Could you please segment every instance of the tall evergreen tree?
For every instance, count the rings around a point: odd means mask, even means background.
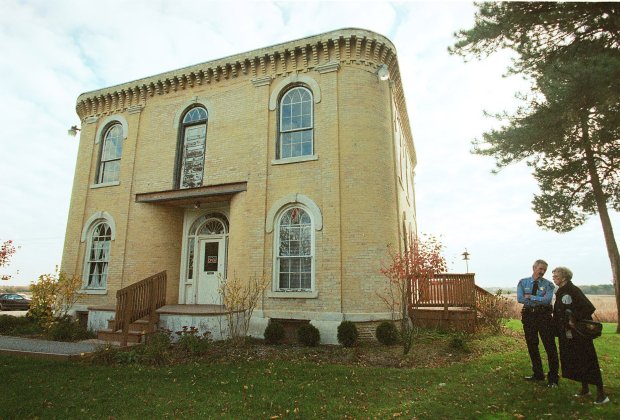
[[[620,314],[620,257],[609,214],[610,210],[620,211],[620,3],[550,3],[501,2],[479,4],[474,27],[455,34],[457,41],[449,52],[467,57],[473,56],[479,59],[501,49],[510,48],[518,54],[508,72],[522,75],[532,82],[531,91],[521,97],[523,104],[512,116],[505,113],[495,115],[503,124],[501,128],[484,133],[481,140],[474,140],[474,153],[494,157],[498,169],[519,161],[527,161],[542,192],[534,196],[533,207],[539,217],[538,224],[545,229],[566,232],[584,223],[589,215],[599,214],[613,274],[617,308]],[[620,334],[620,321],[616,331]]]

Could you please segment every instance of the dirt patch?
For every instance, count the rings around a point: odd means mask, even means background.
[[[482,353],[482,337],[466,336],[462,334],[435,334],[429,333],[417,338],[409,354],[403,356],[403,350],[401,345],[387,346],[376,343],[361,343],[357,346],[348,348],[334,345],[323,345],[316,347],[305,347],[294,344],[269,345],[259,340],[250,340],[240,345],[235,345],[230,342],[215,342],[211,344],[208,353],[201,359],[216,363],[230,363],[260,360],[268,361],[291,360],[316,364],[330,364],[401,368],[433,368],[466,362],[478,358]]]

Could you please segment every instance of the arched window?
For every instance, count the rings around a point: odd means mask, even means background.
[[[97,176],[97,184],[106,183],[119,181],[120,167],[120,163],[122,151],[123,139],[123,131],[121,123],[116,123],[112,125],[105,131],[101,147],[98,171]]]
[[[305,87],[297,86],[287,91],[282,97],[280,104],[279,139],[278,158],[282,159],[295,157],[313,155],[313,100],[311,91]]]
[[[286,209],[282,212],[277,222],[276,241],[276,260],[275,269],[277,281],[277,291],[309,291],[313,289],[314,266],[314,232],[312,220],[308,212],[300,206],[294,206]]]
[[[112,236],[112,228],[104,221],[98,221],[93,225],[88,238],[85,271],[85,283],[84,288],[89,289],[107,289],[107,276],[110,252],[110,248]]]
[[[183,116],[180,142],[180,147],[178,151],[177,172],[177,183],[178,188],[192,188],[202,186],[205,157],[205,150],[207,126],[208,115],[206,109],[202,107],[193,107]]]

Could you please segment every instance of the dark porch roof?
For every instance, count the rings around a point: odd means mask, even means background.
[[[177,207],[196,207],[203,203],[229,201],[236,193],[247,191],[247,182],[241,182],[213,185],[194,188],[169,190],[136,194],[135,201],[139,203],[149,203]]]

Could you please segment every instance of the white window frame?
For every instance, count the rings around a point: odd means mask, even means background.
[[[206,143],[209,115],[208,111],[203,105],[198,105],[187,110],[183,115],[183,117],[180,123],[182,128],[181,133],[179,153],[178,170],[178,188],[181,189],[193,188],[202,186],[204,178],[206,153]],[[195,131],[196,128],[204,128],[204,133],[202,136],[202,167],[200,180],[197,185],[184,185],[184,174],[186,167],[186,157],[188,136],[190,132]],[[205,112],[205,118],[194,121],[186,121],[187,117],[199,109]]]
[[[114,220],[110,214],[102,211],[98,211],[92,215],[86,222],[82,231],[81,238],[81,242],[85,244],[84,262],[82,279],[83,281],[80,293],[91,294],[106,294],[108,286],[108,275],[113,241],[115,240],[116,228]],[[109,247],[107,257],[107,265],[105,281],[103,286],[95,288],[89,287],[90,263],[90,254],[93,243],[93,235],[97,226],[103,223],[107,224],[110,230]]]
[[[111,236],[111,228],[105,220],[99,220],[91,227],[88,239],[85,257],[85,274],[83,280],[83,289],[90,290],[107,290],[107,282],[110,259],[111,247],[112,243]],[[100,241],[104,243],[103,249],[105,253],[104,258],[100,259],[91,259],[91,254],[96,243],[95,240],[95,234],[99,228],[105,226],[106,234],[99,237],[106,238],[108,239]],[[99,274],[101,280],[98,285],[90,285],[91,270],[91,266],[101,264],[103,268]]]
[[[316,256],[316,250],[317,232],[322,230],[323,226],[323,217],[320,209],[316,203],[309,197],[299,193],[290,193],[280,198],[271,205],[265,219],[265,233],[271,234],[273,251],[272,256],[272,285],[271,289],[266,291],[266,296],[270,298],[295,298],[310,299],[318,297],[319,292],[316,269],[320,256]],[[284,211],[293,206],[300,207],[310,214],[312,225],[313,234],[312,241],[314,259],[312,283],[313,291],[303,292],[292,292],[278,291],[279,279],[278,271],[275,265],[277,261],[276,257],[278,244],[279,232],[278,228],[280,218]]]
[[[278,214],[274,224],[274,231],[273,278],[273,291],[279,293],[300,293],[302,294],[315,292],[316,288],[316,257],[315,252],[316,246],[315,223],[312,212],[305,206],[299,203],[292,203],[282,208]],[[284,215],[293,208],[298,208],[304,211],[310,219],[310,255],[307,256],[311,258],[310,284],[310,288],[300,288],[296,289],[288,288],[284,289],[280,288],[280,254],[279,256],[281,222]]]
[[[102,136],[98,162],[97,177],[95,185],[108,185],[117,184],[120,179],[120,167],[122,155],[122,150],[125,137],[122,122],[115,121],[107,126]],[[111,134],[112,130],[117,131],[115,139],[120,142],[120,146],[116,147],[120,150],[114,155],[108,156],[107,152],[108,144],[112,141]],[[114,177],[108,177],[111,172],[107,166],[113,162],[117,162],[118,168]]]
[[[278,134],[278,160],[286,160],[290,161],[296,159],[302,159],[314,156],[314,101],[313,92],[307,87],[298,85],[294,85],[287,89],[282,96],[279,103]],[[303,103],[310,107],[310,125],[306,127],[284,129],[283,118],[284,120],[284,113],[283,111],[285,99],[296,90],[302,90],[308,93],[310,99],[301,103]],[[284,156],[283,149],[283,139],[284,135],[298,133],[304,133],[306,132],[310,132],[310,153],[303,153],[303,149],[299,155]]]

